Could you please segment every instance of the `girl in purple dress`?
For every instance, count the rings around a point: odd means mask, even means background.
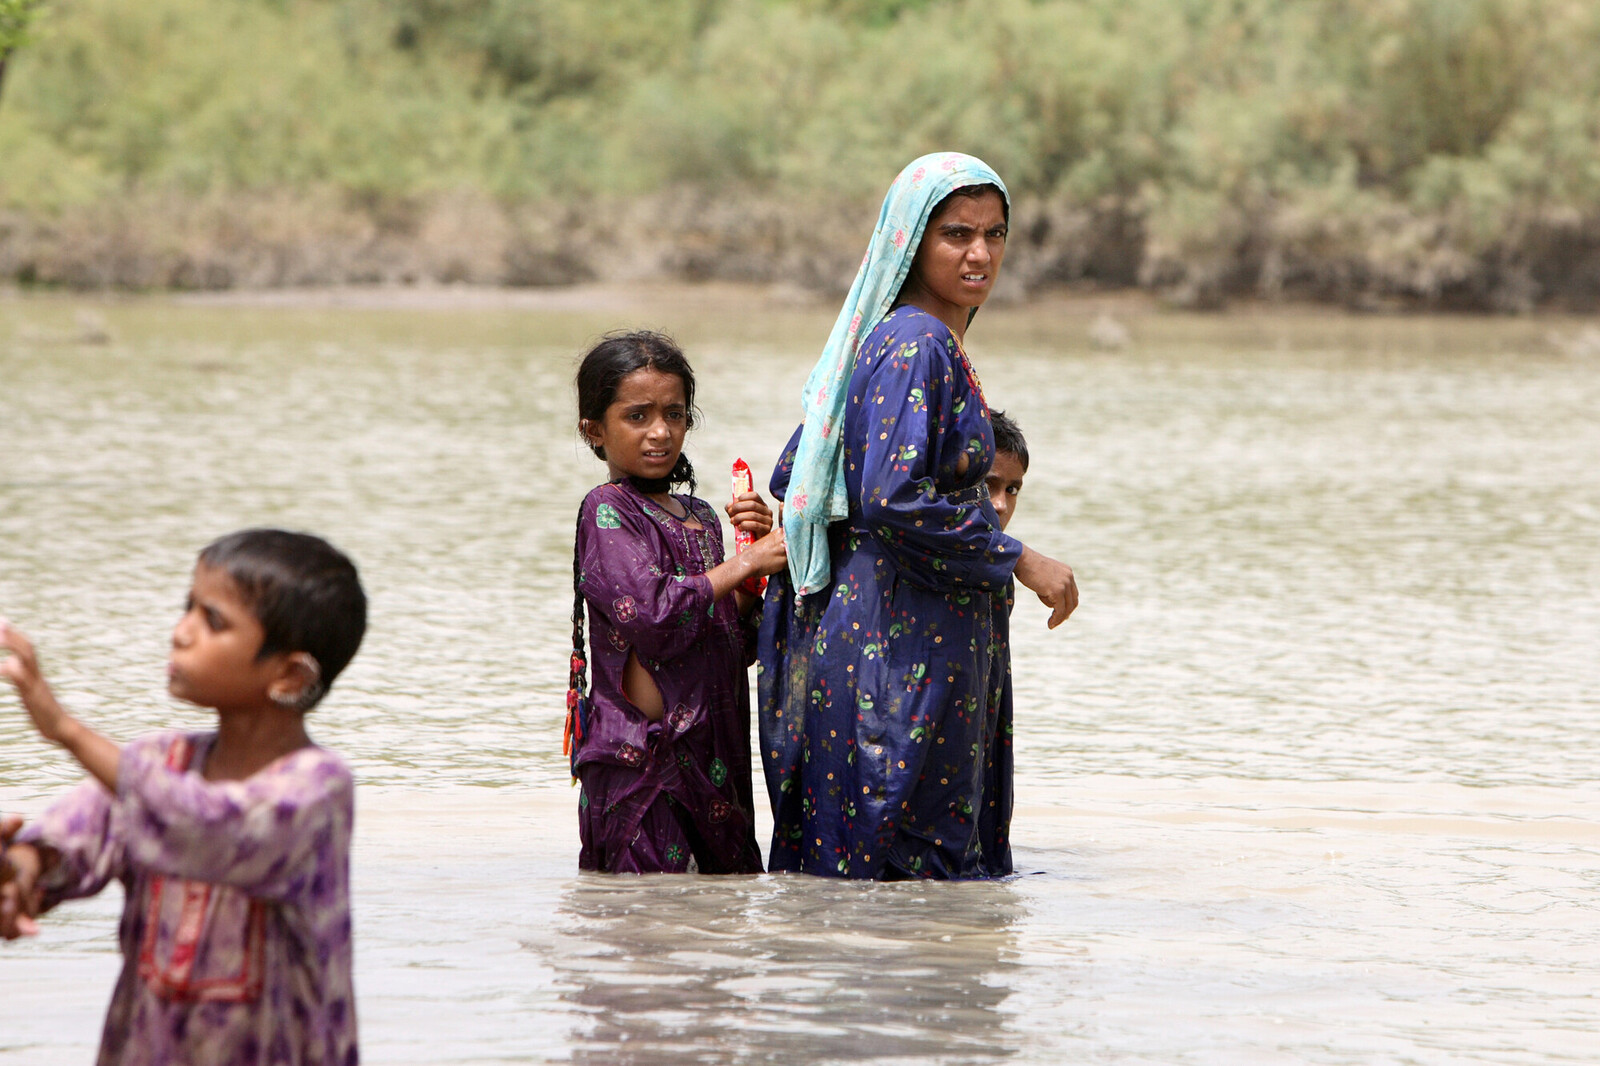
[[[36,931],[35,917],[65,900],[92,895],[116,878],[125,888],[120,934],[124,965],[112,997],[98,1059],[101,1066],[159,1064],[346,1066],[358,1060],[351,968],[349,857],[353,810],[352,775],[338,755],[312,744],[303,721],[356,652],[365,628],[366,602],[355,568],[345,556],[317,537],[275,530],[248,530],[222,538],[201,552],[184,612],[173,630],[167,684],[173,696],[218,711],[215,732],[155,734],[119,746],[65,713],[42,676],[32,646],[22,634],[0,622],[1,672],[15,687],[41,736],[67,749],[92,776],[24,830],[15,818],[0,826],[0,931],[6,940]]]
[[[573,773],[579,781],[580,868],[608,872],[756,873],[763,869],[753,829],[747,667],[754,658],[756,597],[739,586],[786,565],[784,537],[758,493],[744,493],[727,507],[732,524],[757,536],[752,547],[725,562],[720,524],[711,505],[693,496],[694,473],[681,448],[694,416],[694,376],[682,352],[664,335],[642,332],[609,336],[585,355],[577,375],[580,433],[609,470],[609,481],[589,492],[579,511],[574,560],[574,635],[568,721]],[[584,649],[585,606],[592,631]],[[586,692],[585,674],[592,661],[593,679]],[[687,482],[690,495],[670,492]]]

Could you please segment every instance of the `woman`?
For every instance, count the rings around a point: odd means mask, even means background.
[[[805,390],[806,419],[780,462],[771,490],[783,499],[790,568],[769,586],[761,637],[761,739],[776,828],[768,868],[856,878],[967,878],[985,875],[977,813],[982,803],[994,604],[1013,576],[1052,608],[1052,629],[1076,608],[1077,593],[1071,569],[1004,535],[983,483],[995,451],[987,404],[962,347],[968,323],[991,292],[1004,256],[1009,207],[1002,181],[987,165],[970,156],[944,152],[914,160],[889,188],[867,256]]]

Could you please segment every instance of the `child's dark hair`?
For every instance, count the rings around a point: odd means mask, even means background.
[[[1025,474],[1029,466],[1029,455],[1026,441],[1017,423],[1003,411],[993,410],[990,417],[997,452],[1007,452],[1016,456]]]
[[[359,649],[366,623],[367,601],[352,560],[315,535],[266,528],[245,530],[222,536],[200,552],[199,563],[227,574],[265,631],[258,659],[282,652],[305,652],[317,660],[321,682],[299,707],[308,711],[322,696]]]
[[[607,334],[583,356],[575,380],[580,422],[599,423],[614,400],[621,381],[629,374],[641,369],[652,369],[677,376],[683,382],[688,428],[694,427],[698,414],[694,404],[695,382],[693,371],[682,351],[670,337],[650,330]],[[671,484],[687,483],[694,493],[695,477],[693,467],[685,454],[681,453],[667,480]],[[603,447],[589,443],[590,448],[598,458],[605,459]]]

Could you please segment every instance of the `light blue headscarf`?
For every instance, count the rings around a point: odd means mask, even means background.
[[[902,171],[888,190],[866,255],[825,346],[803,389],[804,423],[785,500],[784,521],[790,575],[797,595],[805,595],[829,586],[831,567],[827,533],[829,524],[848,516],[841,438],[848,390],[860,342],[889,313],[910,269],[932,209],[954,190],[971,185],[994,184],[1010,202],[1001,178],[984,161],[961,153],[936,153],[917,158]]]

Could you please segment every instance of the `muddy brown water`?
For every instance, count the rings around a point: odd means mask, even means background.
[[[1600,793],[1594,774],[1600,707],[1600,359],[1582,345],[1586,323],[1559,319],[1359,319],[1296,311],[1195,318],[1115,305],[1132,341],[1114,352],[1089,346],[1090,302],[989,308],[968,343],[990,401],[1017,416],[1034,452],[1013,533],[1076,566],[1084,605],[1058,632],[1025,596],[1017,610],[1017,878],[995,884],[848,884],[797,877],[616,879],[576,875],[575,802],[560,752],[573,513],[602,470],[575,442],[569,377],[577,351],[603,329],[650,324],[677,332],[700,375],[704,422],[689,439],[708,497],[720,500],[731,459],[744,455],[763,480],[798,414],[798,389],[830,323],[828,308],[725,288],[581,291],[552,296],[329,294],[239,303],[152,298],[105,302],[0,294],[0,611],[34,635],[64,700],[117,737],[206,719],[162,694],[164,648],[197,547],[227,529],[267,522],[322,531],[356,556],[374,603],[367,645],[311,724],[316,738],[350,758],[360,782],[354,876],[363,1058],[372,1063],[1540,1063],[1591,1060],[1600,1023]],[[90,1061],[116,965],[117,890],[52,914],[38,940],[0,946],[0,1065]],[[0,701],[0,809],[31,814],[78,775],[34,738],[8,697]]]

